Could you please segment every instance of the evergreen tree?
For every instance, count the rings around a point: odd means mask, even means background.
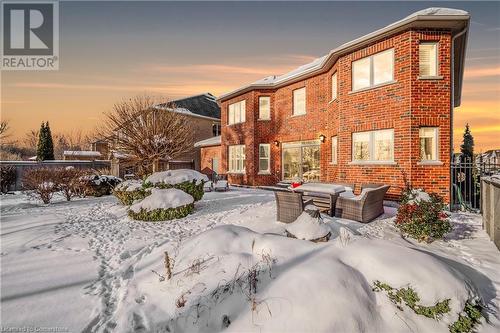
[[[41,161],[45,160],[45,152],[46,138],[45,140],[46,135],[45,124],[42,122],[39,132],[39,135],[37,145],[37,161]]]
[[[467,122],[463,136],[463,142],[461,146],[461,157],[462,161],[472,161],[473,157],[474,142],[473,135],[472,137],[470,130],[469,125]]]
[[[53,160],[55,159],[54,154],[54,146],[50,128],[48,121],[47,120],[45,128],[46,132],[47,148],[47,154],[45,159],[48,160]]]
[[[54,151],[53,142],[50,129],[48,122],[44,123],[42,121],[41,127],[39,133],[39,137],[37,147],[37,160],[41,161],[48,160],[54,160]]]

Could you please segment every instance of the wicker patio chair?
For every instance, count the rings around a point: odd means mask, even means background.
[[[360,195],[353,197],[345,197],[339,196],[336,205],[336,212],[335,216],[360,222],[367,223],[384,213],[383,202],[384,197],[390,186],[385,185],[377,187],[362,186],[363,189]]]
[[[313,204],[312,200],[303,201],[302,193],[287,192],[279,191],[275,191],[276,204],[277,208],[277,221],[285,223],[289,223],[294,222],[303,211],[306,206],[310,204]]]

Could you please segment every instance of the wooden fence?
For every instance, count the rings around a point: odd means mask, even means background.
[[[497,247],[500,249],[500,178],[492,177],[483,177],[481,184],[481,203],[483,219],[483,227]]]

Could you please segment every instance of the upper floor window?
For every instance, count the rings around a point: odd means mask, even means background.
[[[432,77],[438,75],[438,43],[434,42],[422,42],[419,46],[419,75],[423,77]]]
[[[370,87],[389,82],[394,80],[394,49],[390,49],[371,56],[363,58],[352,63],[352,90],[354,91]]]
[[[212,128],[213,136],[217,136],[221,135],[221,127],[219,123],[214,123],[212,126]]]
[[[392,162],[394,159],[394,129],[388,129],[386,130],[382,130],[353,133],[352,136],[352,160],[359,162]]]
[[[306,88],[304,88],[306,87],[300,88],[293,91],[293,115],[301,115],[306,114]]]
[[[332,164],[337,164],[338,160],[338,141],[337,136],[333,136],[335,137],[332,137]]]
[[[270,173],[270,144],[260,144],[259,147],[259,173]]]
[[[263,96],[259,97],[259,119],[264,120],[269,120],[270,118],[270,97],[268,96]]]
[[[422,161],[437,161],[438,159],[438,127],[423,127],[419,129],[420,145],[420,151],[421,151],[420,155]]]
[[[242,101],[235,103],[229,105],[228,112],[228,123],[229,125],[234,124],[245,122],[246,105],[245,100],[242,100]]]
[[[338,90],[337,85],[338,87],[337,73],[334,73],[331,78],[332,79],[331,83],[332,85],[331,89],[332,88],[331,92],[332,94],[331,100],[333,101],[334,100],[337,98]]]
[[[228,152],[229,172],[238,173],[244,173],[245,171],[245,146],[243,145],[232,145],[228,147],[229,151]]]

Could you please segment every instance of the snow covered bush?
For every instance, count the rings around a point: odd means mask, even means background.
[[[10,186],[15,183],[16,179],[16,170],[14,166],[1,166],[0,169],[0,184],[1,192],[3,193],[7,193],[9,189]]]
[[[191,195],[194,199],[196,201],[200,200],[204,194],[203,184],[209,180],[207,176],[197,171],[188,169],[178,169],[176,170],[171,170],[154,173],[147,178],[144,185],[146,188],[151,187],[159,188],[163,189],[174,188],[181,190]]]
[[[395,222],[397,227],[405,234],[420,241],[432,242],[433,240],[442,238],[447,233],[451,231],[451,225],[449,221],[448,215],[444,212],[445,204],[442,197],[434,193],[428,194],[421,190],[408,189],[402,196],[402,201],[397,214]]]
[[[323,222],[318,208],[312,205],[308,205],[299,217],[293,222],[286,226],[286,232],[288,237],[289,237],[316,242],[328,241],[331,235],[331,231],[327,224]]]
[[[98,197],[105,195],[110,195],[114,187],[118,185],[122,180],[117,177],[109,175],[100,175],[92,173],[84,176],[80,177],[80,182],[85,188],[85,194],[88,195]]]
[[[136,180],[128,180],[121,183],[113,189],[113,194],[122,204],[127,206],[132,205],[134,201],[143,199],[151,193],[151,189],[147,189],[143,187],[142,181]]]
[[[59,191],[58,180],[58,170],[53,168],[32,168],[25,171],[22,180],[23,188],[29,192],[27,193],[31,196],[41,200],[44,204],[49,204],[55,192]]]
[[[194,200],[192,196],[180,190],[171,188],[169,189],[151,189],[151,195],[146,197],[141,201],[136,203],[131,206],[128,213],[130,217],[137,220],[152,221],[159,221],[183,218],[192,212],[194,208]]]

